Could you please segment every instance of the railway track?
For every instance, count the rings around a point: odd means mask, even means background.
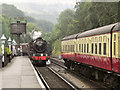
[[[55,60],[57,59],[53,58],[51,59],[51,63],[66,70],[67,73],[76,78],[80,80],[79,82],[83,82],[82,83],[85,88],[107,88],[108,87],[99,82],[97,82],[91,79],[87,78],[84,76],[75,72],[76,71],[72,71],[68,69],[66,69],[68,68],[64,66],[64,62],[63,62],[59,60]],[[79,88],[81,88],[80,86]],[[87,81],[87,82],[86,83],[86,81]],[[87,86],[88,87],[86,87],[86,86]]]
[[[55,88],[70,89],[75,89],[77,88],[73,85],[60,75],[51,68],[48,66],[46,67],[35,67],[35,68],[43,83],[47,90],[49,90]]]

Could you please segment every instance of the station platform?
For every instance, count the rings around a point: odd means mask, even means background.
[[[0,86],[2,86],[2,88],[45,88],[43,84],[39,78],[36,71],[35,70],[32,65],[28,57],[24,56],[18,56],[20,57],[15,57],[6,67],[2,68],[0,68],[0,74],[1,72],[0,79],[0,84],[1,82]]]

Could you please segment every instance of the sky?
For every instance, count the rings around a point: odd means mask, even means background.
[[[39,20],[41,19],[49,21],[55,24],[57,21],[57,19],[60,13],[66,9],[68,8],[74,10],[76,9],[74,8],[76,4],[76,2],[83,1],[87,1],[85,2],[92,1],[98,2],[113,1],[120,1],[118,0],[0,0],[0,4],[6,3],[7,4],[12,4],[19,9],[24,12],[26,16],[31,16],[36,19],[40,19]]]
[[[1,2],[0,3],[4,3],[11,4],[15,5],[17,8],[25,12],[30,13],[39,14],[41,9],[42,9],[42,13],[43,12],[49,13],[48,12],[50,13],[50,9],[53,9],[59,13],[65,9],[67,8],[74,9],[74,5],[76,4],[76,0],[0,0]]]

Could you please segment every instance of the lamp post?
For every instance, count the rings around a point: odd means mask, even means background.
[[[2,43],[1,46],[3,57],[2,58],[3,68],[4,66],[4,60],[5,62],[4,58],[4,54],[5,50],[4,52],[4,46],[6,38],[4,35],[4,33],[1,38]]]
[[[12,41],[10,37],[9,36],[8,42],[9,50],[11,53],[11,47]],[[11,57],[12,59],[10,52],[9,54],[9,62],[11,61]]]
[[[11,51],[11,47],[12,41],[10,37],[9,36],[8,43],[10,52]]]
[[[12,53],[14,57],[16,53],[16,51],[15,47],[16,43],[15,40],[13,38],[12,45]]]

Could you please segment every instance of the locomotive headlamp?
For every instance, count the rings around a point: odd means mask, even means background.
[[[35,56],[35,54],[32,55]]]
[[[45,55],[48,56],[48,54]]]
[[[43,54],[40,55],[43,56]]]

